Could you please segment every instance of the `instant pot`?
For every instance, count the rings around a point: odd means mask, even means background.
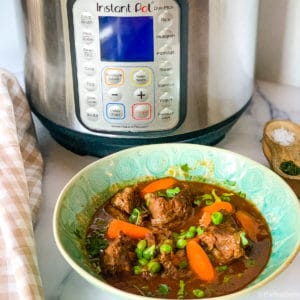
[[[58,142],[75,153],[103,156],[119,149],[142,144],[179,141],[212,145],[220,141],[245,110],[251,99],[253,88],[258,0],[142,0],[138,1],[86,0],[22,0],[26,28],[27,48],[25,75],[26,81],[26,92],[33,111]]]

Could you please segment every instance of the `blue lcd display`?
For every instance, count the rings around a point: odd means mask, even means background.
[[[123,17],[101,16],[99,18],[101,61],[124,62],[141,62],[154,61],[154,54],[153,19],[151,16],[139,17]]]

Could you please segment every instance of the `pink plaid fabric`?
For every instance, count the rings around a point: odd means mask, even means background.
[[[43,299],[42,285],[36,255],[33,228],[33,224],[36,219],[40,201],[43,166],[42,158],[38,148],[30,111],[27,101],[16,79],[9,73],[0,69],[0,296],[0,300],[35,299]]]

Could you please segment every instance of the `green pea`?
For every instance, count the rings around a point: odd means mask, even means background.
[[[137,248],[143,250],[147,247],[147,241],[145,240],[140,240],[137,245]]]
[[[143,251],[143,258],[147,259],[148,260],[152,259],[154,257],[155,253],[155,245],[153,245],[147,248]]]
[[[194,237],[195,236],[195,232],[188,231],[185,235],[186,238],[189,239]]]
[[[139,259],[138,261],[141,266],[145,266],[148,262],[148,260],[144,258]]]
[[[142,268],[141,266],[134,266],[133,269],[135,275],[141,274],[143,269]]]
[[[165,253],[163,252],[167,253],[171,253],[172,251],[173,250],[171,245],[169,244],[162,244],[160,247],[160,253]]]
[[[200,227],[196,227],[198,228],[196,229],[197,235],[200,235],[204,233],[204,229]]]
[[[193,292],[194,296],[198,298],[203,298],[205,296],[205,292],[203,290],[199,289],[194,289]]]
[[[220,212],[215,212],[211,214],[211,219],[213,223],[213,224],[218,225],[222,223],[223,219],[223,214]]]
[[[197,231],[197,227],[195,226],[190,226],[189,230],[187,231],[192,232],[196,233],[195,232]]]
[[[176,244],[176,247],[179,249],[184,249],[186,247],[187,243],[188,242],[184,239],[179,239]]]
[[[153,273],[157,273],[161,270],[161,266],[159,262],[155,261],[150,261],[147,266],[148,269],[150,273],[155,274]]]
[[[138,259],[142,258],[143,256],[143,250],[138,248],[135,249],[135,254],[137,255]]]
[[[170,290],[169,286],[166,284],[160,284],[159,287],[159,293],[164,296],[168,295]]]

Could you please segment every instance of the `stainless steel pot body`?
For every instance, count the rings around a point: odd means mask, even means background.
[[[26,59],[26,90],[33,109],[38,115],[54,124],[81,134],[87,134],[96,137],[115,137],[125,139],[148,139],[182,136],[193,133],[200,133],[204,130],[214,130],[214,126],[227,120],[244,108],[252,95],[255,58],[256,31],[258,0],[197,0],[177,1],[173,0],[135,1],[113,1],[113,5],[109,1],[77,0],[22,0],[26,24],[26,32],[28,49]],[[104,20],[109,20],[121,13],[123,17],[135,16],[135,9],[139,10],[139,17],[145,7],[160,20],[166,21],[166,28],[154,32],[155,40],[151,45],[156,56],[163,55],[169,51],[161,50],[160,39],[173,40],[176,56],[168,58],[173,72],[176,78],[169,88],[178,94],[168,97],[168,90],[164,90],[161,77],[162,69],[160,60],[158,67],[152,67],[152,62],[144,62],[138,65],[150,72],[152,82],[150,89],[163,89],[157,94],[150,92],[150,96],[157,99],[147,99],[152,110],[150,120],[142,117],[147,115],[147,107],[144,103],[137,105],[137,118],[133,121],[112,120],[112,126],[99,122],[94,127],[82,117],[90,107],[81,98],[80,94],[89,79],[88,70],[84,75],[87,79],[81,77],[80,68],[86,66],[80,61],[78,39],[86,39],[87,43],[95,43],[97,53],[101,35],[89,39],[88,29],[85,33],[76,28],[89,22],[89,16],[85,15],[91,9],[98,22],[102,13]],[[110,67],[118,69],[123,67],[122,62],[118,65],[114,62],[105,61],[103,69],[96,74],[96,84],[104,90],[96,90],[96,94],[111,93],[111,87],[104,88],[106,77],[110,79]],[[87,118],[100,117],[106,113],[103,102],[97,107],[91,98],[91,107],[99,111],[99,116],[91,113]],[[168,115],[160,112],[175,111],[175,120],[168,123]],[[113,99],[111,108],[112,116],[120,117],[120,113],[113,110],[118,106]],[[168,23],[173,24],[172,30],[168,30]],[[89,56],[89,51],[82,50],[84,55]],[[132,70],[136,66],[125,68],[125,77],[128,68]],[[170,100],[174,108],[168,107]]]

